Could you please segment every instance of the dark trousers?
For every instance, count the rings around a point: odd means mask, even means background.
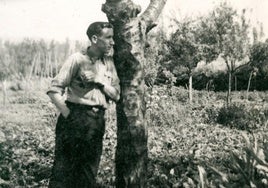
[[[97,111],[88,106],[82,105],[78,105],[71,103],[67,103],[67,105],[71,111],[70,115],[65,119],[61,114],[59,117],[56,126],[56,135],[55,156],[51,180],[50,178],[49,188],[95,188],[96,178],[102,150],[102,142],[105,129],[104,110],[102,109]]]

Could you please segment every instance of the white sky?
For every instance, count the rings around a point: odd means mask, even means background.
[[[106,0],[0,0],[0,38],[5,39],[21,39],[26,37],[31,38],[40,38],[60,40],[65,40],[65,38],[80,40],[87,40],[85,32],[89,24],[94,21],[101,20],[107,20],[105,15],[101,10],[101,6]],[[163,13],[163,17],[170,17],[170,12],[176,12],[177,16],[180,18],[187,16],[202,14],[208,12],[216,3],[222,0],[168,0]],[[227,0],[238,9],[247,8],[253,10],[250,14],[251,19],[255,24],[258,21],[262,22],[264,27],[264,31],[268,37],[268,11],[268,0]],[[136,3],[142,6],[144,10],[151,0],[132,0]]]

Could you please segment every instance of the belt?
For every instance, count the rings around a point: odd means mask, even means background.
[[[83,104],[74,103],[69,101],[65,101],[65,102],[67,106],[67,107],[72,108],[87,110],[91,110],[95,112],[102,112],[100,111],[104,112],[105,110],[105,108],[103,106],[97,105],[92,106]]]

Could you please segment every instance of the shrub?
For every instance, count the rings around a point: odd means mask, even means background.
[[[213,105],[214,106],[209,107],[205,107],[204,112],[202,115],[202,116],[204,123],[211,124],[217,122],[218,117],[219,113],[219,108],[217,108],[217,107]]]
[[[236,128],[242,130],[248,130],[252,128],[256,128],[256,126],[253,122],[254,118],[246,109],[245,105],[241,104],[233,104],[229,106],[225,106],[220,109],[219,112],[217,119],[217,123],[224,125],[229,126],[232,128]]]
[[[263,103],[258,104],[257,102],[253,104],[249,102],[250,103],[240,104],[235,103],[229,106],[225,106],[220,109],[219,112],[217,119],[217,123],[219,123],[223,125],[229,126],[232,128],[236,128],[242,130],[250,130],[258,128],[263,127],[267,124],[268,116],[268,110]]]

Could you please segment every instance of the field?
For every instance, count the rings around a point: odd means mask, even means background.
[[[268,114],[268,92],[250,92],[249,100],[245,100],[246,92],[233,92],[233,105],[227,109],[225,105],[225,93],[218,92],[194,91],[193,105],[189,105],[187,99],[187,90],[182,88],[162,86],[148,87],[146,124],[148,124],[149,138],[148,143],[149,153],[148,176],[148,187],[263,187],[268,186],[268,128],[267,118]],[[54,154],[54,132],[57,115],[57,111],[45,93],[49,80],[43,80],[36,79],[31,81],[25,81],[19,89],[14,89],[1,90],[0,95],[0,187],[47,187]],[[113,187],[115,182],[114,169],[114,154],[116,146],[116,129],[115,106],[113,103],[106,113],[106,129],[102,159],[97,179],[100,187]]]

